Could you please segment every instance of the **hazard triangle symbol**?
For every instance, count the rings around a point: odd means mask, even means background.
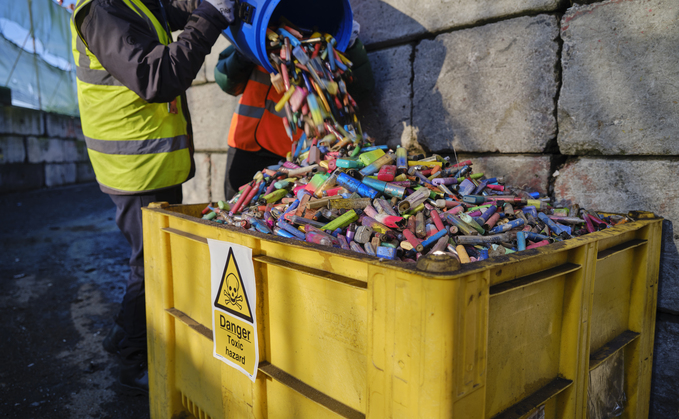
[[[253,322],[251,309],[248,298],[236,260],[233,253],[233,249],[229,249],[227,260],[214,304],[215,307],[226,311],[252,324]]]

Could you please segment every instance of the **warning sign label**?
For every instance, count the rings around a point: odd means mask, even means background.
[[[227,263],[223,272],[220,284],[219,291],[214,303],[215,307],[222,309],[247,321],[252,323],[252,318],[249,300],[244,287],[241,275],[232,248],[228,252]]]
[[[253,308],[256,307],[256,284],[251,249],[239,245],[208,239],[210,249],[212,282],[212,295],[214,356],[248,376],[253,382],[256,378],[258,363],[258,352],[256,318]]]

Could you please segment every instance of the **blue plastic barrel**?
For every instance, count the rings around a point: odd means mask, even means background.
[[[266,50],[267,41],[266,32],[269,22],[276,23],[282,15],[300,28],[311,29],[315,27],[321,32],[331,34],[337,42],[336,48],[340,51],[345,51],[348,46],[352,30],[353,14],[349,0],[242,0],[240,8],[243,16],[240,21],[223,32],[240,52],[255,62],[259,63],[269,72],[276,72],[270,63]]]

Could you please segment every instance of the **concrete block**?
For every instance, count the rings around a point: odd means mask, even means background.
[[[83,141],[75,141],[76,159],[76,161],[81,162],[89,162],[89,155],[88,155],[86,143]]]
[[[47,138],[28,137],[26,141],[27,154],[29,163],[40,163],[44,162],[49,158],[51,162],[63,161],[63,155],[62,142],[57,140],[51,140]]]
[[[74,162],[78,161],[80,154],[78,147],[77,142],[73,140],[56,140],[62,142],[62,149],[64,153],[64,162]]]
[[[194,156],[194,160],[196,167],[196,172],[194,178],[183,184],[183,204],[189,204],[206,203],[210,201],[211,181],[210,175],[211,171],[210,154],[200,153],[196,153]]]
[[[679,411],[679,399],[676,392],[679,387],[679,358],[676,351],[679,346],[679,317],[671,315],[659,313],[656,319],[652,381],[649,418],[654,419],[676,418]]]
[[[53,138],[76,139],[84,141],[84,137],[81,124],[80,119],[76,117],[62,115],[51,113],[46,113],[45,116],[46,136]]]
[[[26,150],[23,137],[14,136],[0,136],[0,164],[19,163],[23,163],[26,158]]]
[[[413,126],[419,130],[418,141],[426,148],[435,152],[474,152],[539,153],[545,151],[556,136],[555,99],[557,93],[558,25],[556,17],[545,15],[523,17],[441,35],[432,40],[423,40],[416,49],[414,71]]]
[[[216,83],[209,83],[204,85],[191,87],[186,93],[190,108],[193,127],[194,142],[197,151],[224,151],[228,149],[227,141],[232,116],[238,103],[238,98],[225,94]]]
[[[45,125],[43,112],[36,110],[11,106],[0,107],[0,134],[32,135],[39,136],[44,135],[45,131]]]
[[[227,153],[211,153],[211,197],[212,201],[225,200],[224,182],[226,171]]]
[[[41,188],[44,184],[45,174],[44,168],[42,164],[7,164],[5,165],[0,165],[0,193],[5,193],[19,191],[24,191]]]
[[[217,64],[219,54],[225,49],[231,45],[230,41],[224,36],[220,36],[217,41],[212,48],[211,53],[206,57],[205,62],[205,71],[207,82],[211,83],[215,82],[214,69]]]
[[[76,163],[76,182],[79,183],[91,182],[96,181],[96,177],[91,163],[88,161],[86,162],[80,162]]]
[[[387,144],[393,147],[401,144],[401,137],[406,126],[411,125],[411,117],[412,103],[411,99],[412,83],[412,64],[411,57],[413,50],[413,46],[408,45],[374,52],[368,54],[375,80],[375,89],[370,98],[359,104],[361,122],[363,130],[371,135],[380,144]]]
[[[354,17],[361,25],[361,38],[366,45],[400,42],[422,36],[429,33],[437,33],[456,28],[472,26],[491,19],[506,18],[522,14],[555,11],[560,7],[560,0],[424,0],[420,1],[398,0],[353,0],[352,5]]]
[[[62,164],[45,164],[45,185],[48,187],[52,187],[72,184],[76,183],[77,174],[76,165],[75,163],[66,163]]]
[[[650,211],[675,224],[679,223],[679,209],[674,198],[679,195],[679,185],[669,180],[679,178],[679,159],[641,158],[605,158],[583,157],[568,162],[560,169],[554,185],[556,199],[567,199],[585,208],[602,211],[624,213],[633,210]],[[679,242],[679,235],[667,229],[664,236],[664,242],[659,289],[658,308],[670,312],[679,313],[679,256],[677,249]]]
[[[27,149],[28,159],[30,163],[39,163],[44,162],[51,163],[72,162],[77,161],[80,155],[76,141],[47,138],[28,137],[27,142]]]
[[[559,133],[558,143],[561,153],[571,155],[679,155],[679,142],[676,137],[679,127],[679,85],[675,82],[679,77],[679,28],[676,24],[676,18],[679,13],[679,3],[675,0],[647,0],[624,1],[614,0],[590,5],[570,8],[561,21],[561,30],[564,43],[562,56],[563,84],[558,107]]]
[[[522,188],[527,191],[536,192],[546,195],[549,191],[549,181],[551,174],[551,161],[552,157],[549,155],[508,155],[480,156],[460,154],[458,157],[458,161],[471,160],[473,164],[472,168],[475,173],[484,173],[487,178],[504,176],[506,180],[506,184],[518,188]]]

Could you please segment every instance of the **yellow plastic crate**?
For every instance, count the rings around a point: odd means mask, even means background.
[[[374,258],[231,228],[196,218],[204,205],[157,206],[143,210],[149,358],[151,418],[255,418],[517,418],[535,416],[550,418],[587,418],[588,373],[614,355],[624,355],[625,418],[642,418],[648,415],[662,220],[642,220],[545,247],[463,266],[459,271],[444,273],[422,272],[406,264],[380,261]],[[256,382],[212,357],[209,238],[252,247],[256,279],[260,370]]]

